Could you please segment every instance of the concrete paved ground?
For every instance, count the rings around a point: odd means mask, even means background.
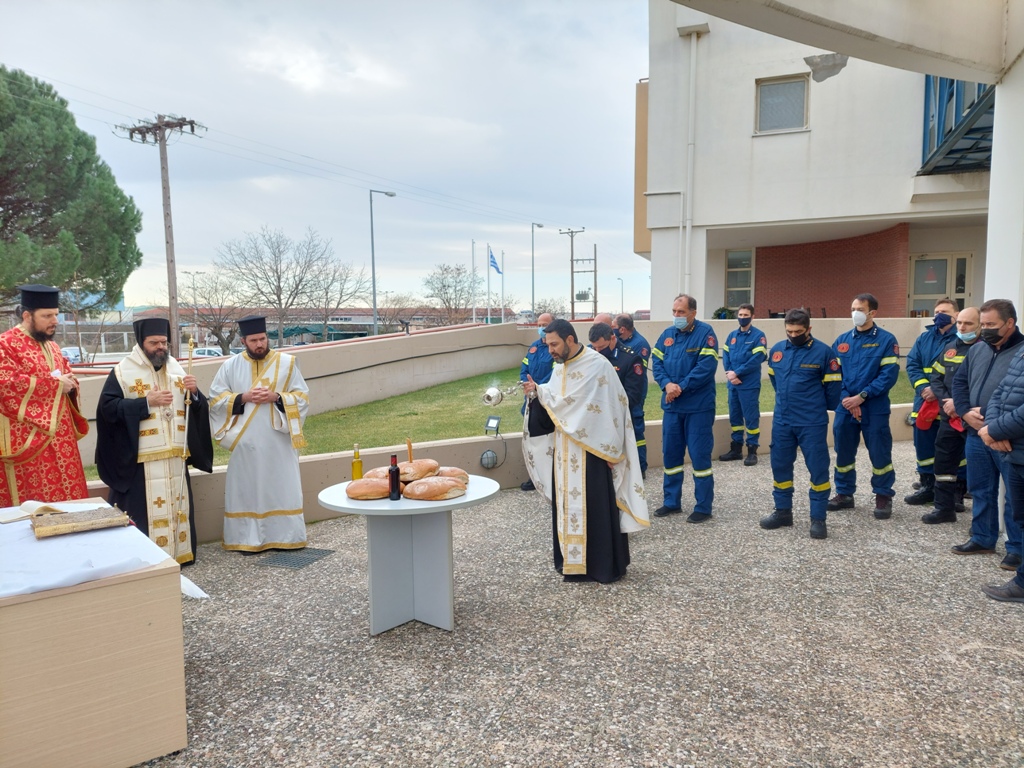
[[[256,567],[256,560],[205,545],[188,573],[212,598],[184,602],[189,748],[149,764],[155,766],[728,766],[1021,766],[1024,762],[1022,681],[1024,605],[998,603],[982,596],[979,585],[1004,581],[1012,575],[997,568],[1001,555],[953,557],[948,546],[968,539],[969,513],[954,525],[923,526],[920,511],[902,504],[914,470],[912,445],[896,446],[898,500],[891,521],[875,521],[868,493],[858,495],[858,509],[830,515],[828,541],[808,539],[806,493],[797,492],[795,528],[769,532],[758,529],[757,519],[771,509],[768,457],[756,467],[715,463],[715,519],[698,527],[676,515],[631,538],[633,563],[625,580],[613,585],[563,583],[551,567],[549,510],[538,495],[508,490],[484,506],[454,514],[456,628],[451,633],[414,622],[372,638],[368,631],[365,528],[362,518],[344,518],[309,526],[310,545],[336,551],[302,570]],[[651,471],[646,485],[652,509],[660,505],[660,473]],[[798,466],[797,486],[806,488],[807,472]],[[688,468],[683,497],[693,491]]]

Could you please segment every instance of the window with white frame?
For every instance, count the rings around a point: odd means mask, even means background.
[[[750,250],[736,250],[726,252],[726,307],[735,311],[741,303],[753,303],[754,251]]]
[[[756,108],[755,133],[759,134],[808,129],[808,99],[809,79],[807,75],[796,75],[784,77],[756,80]]]

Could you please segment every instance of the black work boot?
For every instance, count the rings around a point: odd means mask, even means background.
[[[929,504],[934,501],[934,492],[935,476],[932,474],[920,474],[921,488],[910,495],[905,496],[904,501],[910,505],[920,505]]]
[[[958,478],[955,484],[954,493],[954,508],[957,513],[961,513],[965,512],[964,498],[965,498],[967,489],[966,480]]]
[[[837,511],[843,509],[850,509],[854,508],[854,497],[851,495],[846,495],[837,493],[827,502],[827,511]]]
[[[876,494],[875,498],[876,502],[873,514],[876,519],[882,520],[891,518],[892,514],[892,498],[883,494]]]
[[[810,525],[809,534],[812,539],[826,539],[828,535],[826,521],[823,519],[812,519]]]
[[[936,506],[928,513],[922,515],[921,519],[923,523],[928,524],[955,523],[957,522],[956,510],[945,510],[941,509]]]
[[[744,466],[751,466],[756,465],[758,460],[757,453],[758,446],[754,445],[747,445],[747,455],[744,461]]]
[[[728,452],[719,456],[719,461],[727,461],[738,460],[742,458],[742,451],[743,443],[733,441]]]
[[[762,518],[759,522],[760,527],[767,530],[771,530],[783,527],[791,527],[793,524],[792,509],[787,509],[783,510],[779,509],[775,509],[770,515]]]

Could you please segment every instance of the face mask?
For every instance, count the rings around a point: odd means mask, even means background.
[[[970,343],[976,340],[978,335],[977,332],[972,331],[970,332],[962,332],[958,331],[956,335],[959,339],[965,343]]]
[[[805,332],[805,333],[795,337],[791,336],[788,337],[790,343],[797,347],[801,347],[807,344],[810,338],[809,334]]]
[[[981,330],[981,338],[987,343],[994,346],[998,344],[1002,339],[1002,333],[1003,329],[999,328],[985,328]]]
[[[676,329],[683,330],[689,327],[690,322],[688,318],[684,316],[677,316],[673,318],[673,323]]]
[[[546,335],[544,328],[538,328],[538,334],[540,338],[544,338]]]
[[[868,317],[865,313],[859,310],[855,310],[857,311],[853,311],[851,315],[853,323],[855,327],[860,327],[864,325],[867,321]]]
[[[752,318],[745,317],[743,318],[738,318],[739,325],[744,328],[745,328],[751,324]]]
[[[607,358],[607,359],[611,360],[613,355],[613,351],[610,346],[600,351],[600,354]]]
[[[621,333],[620,329],[614,328],[616,329],[612,329],[612,332],[617,339],[621,339]]]
[[[952,317],[946,313],[938,312],[934,316],[933,322],[935,327],[940,330],[941,330],[952,324]]]

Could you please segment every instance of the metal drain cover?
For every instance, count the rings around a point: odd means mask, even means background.
[[[301,550],[289,551],[280,551],[259,559],[255,565],[300,569],[333,553],[335,550],[307,548]]]

